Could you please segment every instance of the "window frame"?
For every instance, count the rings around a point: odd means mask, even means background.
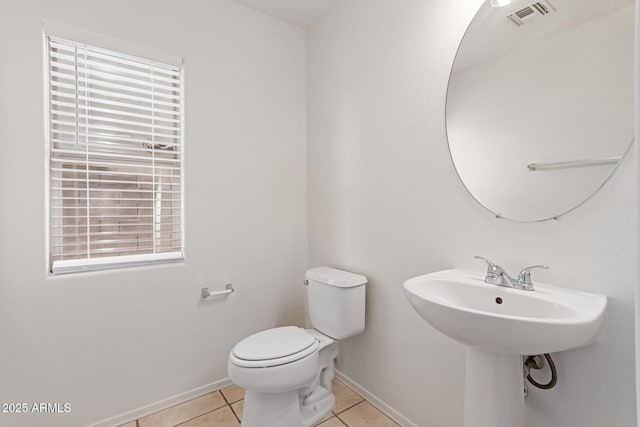
[[[54,276],[72,273],[106,270],[111,270],[152,265],[184,262],[185,256],[185,127],[184,119],[185,115],[184,61],[181,57],[160,53],[149,48],[50,22],[44,22],[42,31],[43,61],[44,120],[45,142],[45,190],[46,266],[48,275]],[[100,49],[139,61],[153,62],[177,68],[179,72],[179,133],[177,154],[179,161],[179,204],[179,230],[180,234],[179,251],[155,253],[155,244],[151,253],[132,255],[122,255],[77,259],[53,261],[51,214],[53,214],[51,203],[52,197],[52,148],[51,119],[52,107],[50,94],[51,88],[49,38],[67,41]],[[155,229],[155,215],[152,223]]]

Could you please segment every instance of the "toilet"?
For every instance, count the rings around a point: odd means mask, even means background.
[[[309,316],[313,329],[304,329],[294,326],[279,327],[259,332],[240,341],[230,353],[228,364],[229,377],[236,384],[245,389],[245,396],[242,423],[242,427],[304,427],[311,426],[323,418],[334,407],[335,399],[331,390],[331,382],[334,376],[334,360],[338,354],[338,341],[359,334],[365,329],[365,285],[368,279],[364,276],[328,267],[316,267],[306,271],[307,297]]]

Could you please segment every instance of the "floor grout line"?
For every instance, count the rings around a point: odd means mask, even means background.
[[[363,398],[360,395],[361,399],[361,400],[346,408],[345,408],[338,412],[332,411],[334,410],[330,411],[335,415],[333,416],[337,416],[350,409],[367,400]]]
[[[362,400],[362,401],[354,405],[349,408],[342,411],[338,414],[335,414],[335,417],[340,421],[346,426],[348,427],[348,424],[338,416],[342,414],[343,414],[348,410],[354,407],[366,402],[367,403],[374,408],[379,412],[386,418],[391,421],[394,425],[399,426],[395,421],[388,416],[378,408],[370,402],[365,399]]]
[[[222,397],[226,403],[226,404],[230,406],[231,404],[224,394],[220,389],[219,391],[222,396]]]
[[[189,419],[174,425],[171,427],[177,427],[181,425],[185,424],[195,419],[215,411],[223,408],[230,405],[226,404],[208,411],[202,413]],[[199,398],[205,396],[209,394],[218,392],[219,393],[224,397],[220,391],[221,390],[218,390],[213,392],[204,394],[204,395],[196,397],[185,402],[183,402],[183,404]],[[177,406],[179,405],[174,405]],[[137,419],[136,422],[137,424]]]
[[[233,414],[238,422],[239,423],[241,423],[241,419],[240,418],[234,409],[231,402],[227,398],[223,392],[221,388],[219,391],[225,401],[231,410]],[[236,403],[245,399],[240,399],[232,403]]]
[[[232,405],[229,405],[230,408],[235,417],[240,424],[241,424],[241,420],[240,418],[234,409]],[[244,399],[240,399],[242,400]],[[239,402],[240,400],[239,401],[236,402]],[[236,403],[235,401],[234,403]]]
[[[230,405],[226,404],[222,406],[217,408],[203,413],[197,416],[185,421],[175,425],[171,426],[172,427],[178,427],[187,423],[193,420],[211,413],[224,408],[228,406],[232,411],[233,413],[233,409]],[[237,419],[237,414],[236,417]]]
[[[342,425],[343,423],[343,425],[348,427],[348,426],[345,421],[344,421],[336,415],[335,417]]]

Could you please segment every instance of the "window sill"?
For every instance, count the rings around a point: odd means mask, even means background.
[[[170,252],[168,253],[133,255],[87,259],[56,261],[54,262],[50,271],[52,275],[61,275],[75,273],[117,269],[144,266],[177,262],[184,260],[184,256],[182,252]]]

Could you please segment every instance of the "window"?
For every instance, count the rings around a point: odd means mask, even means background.
[[[54,37],[47,37],[48,57],[49,191],[50,272],[56,274],[174,261],[183,258],[182,117],[182,69],[176,67]]]

